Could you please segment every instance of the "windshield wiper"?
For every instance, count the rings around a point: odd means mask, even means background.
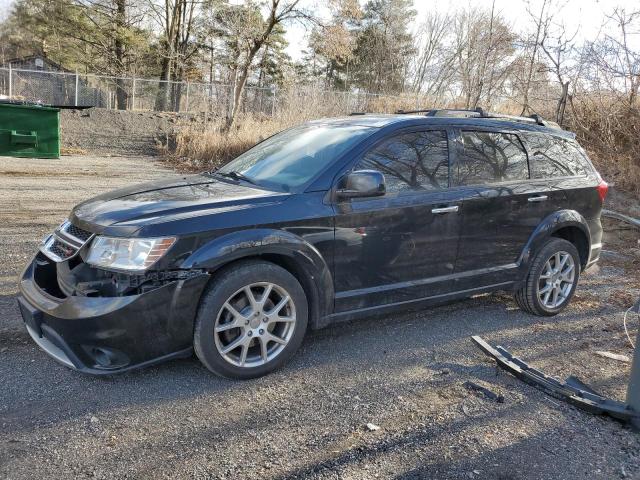
[[[251,184],[256,185],[256,182],[242,173],[237,171],[223,172],[218,172],[220,171],[213,173],[216,175],[225,176],[223,177],[231,178],[238,181],[241,180]]]

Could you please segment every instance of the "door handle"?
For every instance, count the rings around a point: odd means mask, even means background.
[[[543,202],[547,200],[548,199],[547,195],[538,195],[540,196],[530,197],[528,198],[528,202]]]
[[[435,208],[431,210],[432,213],[437,214],[451,213],[458,212],[459,208],[459,206],[448,206],[450,207]]]

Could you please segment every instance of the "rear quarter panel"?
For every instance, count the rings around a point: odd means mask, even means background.
[[[590,239],[591,245],[600,245],[602,238],[602,228],[600,218],[603,206],[596,188],[599,182],[596,175],[594,174],[585,177],[571,177],[554,180],[552,184],[552,188],[562,190],[564,193],[563,198],[558,206],[561,209],[568,209],[576,211],[585,219],[589,229]]]

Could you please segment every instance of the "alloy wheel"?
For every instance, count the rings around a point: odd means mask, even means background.
[[[271,361],[283,351],[293,335],[296,323],[295,304],[287,291],[276,283],[260,282],[248,285],[240,289],[228,298],[218,313],[214,328],[215,345],[221,356],[228,362],[239,367],[255,367],[263,365]]]
[[[576,266],[573,258],[567,251],[560,251],[553,254],[546,262],[538,282],[538,297],[543,306],[549,309],[555,309],[561,306],[568,298],[574,283],[576,276]]]

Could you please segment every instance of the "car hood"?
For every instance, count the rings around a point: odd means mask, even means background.
[[[84,226],[91,225],[97,227],[98,231],[105,227],[117,226],[138,228],[150,224],[171,221],[191,217],[205,213],[210,214],[220,212],[250,208],[265,204],[281,202],[288,198],[289,194],[265,190],[242,183],[237,183],[218,179],[209,175],[202,174],[174,179],[169,179],[136,185],[112,191],[90,199],[78,205],[72,210],[71,219]]]

